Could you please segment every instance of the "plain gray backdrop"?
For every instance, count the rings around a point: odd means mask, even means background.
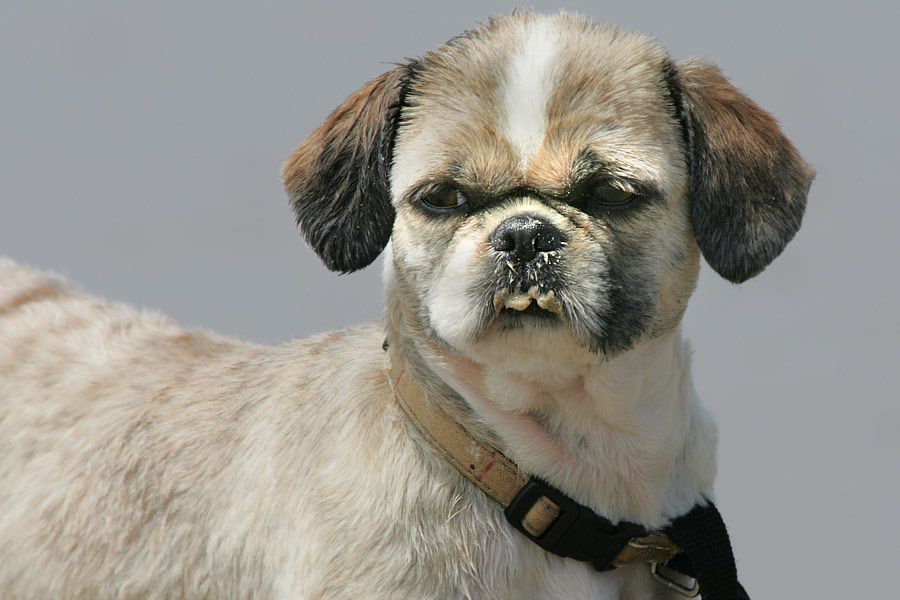
[[[378,317],[381,310],[380,261],[361,273],[339,277],[325,270],[297,234],[278,176],[280,162],[344,97],[397,61],[418,55],[493,14],[510,11],[516,4],[494,0],[443,2],[232,2],[6,1],[0,8],[0,254],[67,275],[95,293],[169,314],[183,323],[270,344]],[[705,266],[685,320],[685,332],[693,341],[696,386],[721,423],[718,502],[730,528],[742,578],[753,598],[891,598],[898,587],[897,508],[900,504],[897,372],[900,362],[898,226],[898,10],[896,4],[805,2],[597,2],[562,0],[533,4],[540,11],[572,10],[659,38],[676,59],[702,55],[719,64],[735,84],[777,117],[804,157],[818,169],[804,226],[783,255],[762,275],[738,287],[724,282]]]

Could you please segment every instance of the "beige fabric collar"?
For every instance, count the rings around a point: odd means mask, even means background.
[[[531,478],[499,450],[476,439],[441,409],[438,404],[427,399],[421,387],[406,372],[402,364],[388,351],[390,366],[386,369],[396,401],[418,430],[435,449],[466,478],[506,509]],[[628,541],[612,562],[616,567],[639,562],[664,564],[680,551],[676,543],[662,532],[646,532]],[[560,515],[561,507],[547,496],[541,496],[522,518],[521,526],[531,535],[540,538]]]

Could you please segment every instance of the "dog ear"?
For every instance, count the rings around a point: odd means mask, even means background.
[[[690,162],[690,217],[695,237],[705,259],[717,273],[735,283],[740,283],[758,274],[778,256],[800,227],[806,204],[806,196],[815,173],[780,130],[775,119],[729,83],[716,66],[696,61],[685,61],[678,64],[681,94],[673,93],[685,130]]]
[[[282,165],[282,179],[290,198],[299,228],[308,243],[329,269],[346,273],[360,269],[374,261],[389,241],[394,219],[394,210],[391,202],[389,175],[394,134],[402,102],[408,67],[398,67],[372,80],[352,95],[330,114],[326,120],[303,141]]]

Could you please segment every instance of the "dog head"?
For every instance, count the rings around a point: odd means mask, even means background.
[[[608,357],[677,327],[696,282],[700,254],[724,278],[739,283],[761,272],[785,247],[800,225],[813,172],[779,130],[774,119],[732,86],[713,65],[690,61],[675,63],[654,40],[567,14],[550,16],[521,13],[491,20],[486,26],[464,33],[421,58],[383,74],[349,97],[284,163],[283,176],[303,235],[330,269],[346,272],[366,267],[392,240],[387,278],[410,327],[462,354],[473,355],[497,344],[528,347],[562,339]]]

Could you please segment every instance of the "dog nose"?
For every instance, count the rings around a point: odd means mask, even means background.
[[[558,249],[563,241],[563,234],[548,221],[538,216],[527,214],[520,214],[508,218],[501,222],[490,236],[490,243],[496,251],[505,253],[518,261],[526,264],[534,259],[538,252],[548,252]]]

